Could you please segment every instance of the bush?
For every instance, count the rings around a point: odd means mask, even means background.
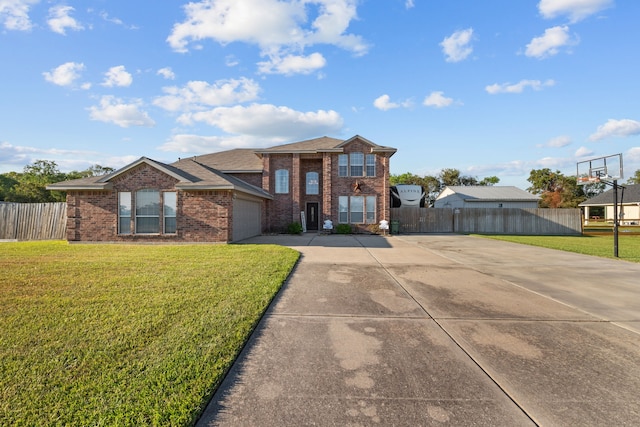
[[[352,233],[352,229],[350,225],[348,224],[338,224],[336,228],[336,232],[339,234],[350,234]]]
[[[294,223],[290,223],[287,227],[287,232],[290,234],[301,234],[303,231],[302,225],[298,222],[292,222]]]

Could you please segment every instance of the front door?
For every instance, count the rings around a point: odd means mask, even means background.
[[[319,224],[318,219],[318,215],[319,203],[314,202],[312,203],[307,203],[306,208],[306,214],[307,230],[318,230],[318,226]]]

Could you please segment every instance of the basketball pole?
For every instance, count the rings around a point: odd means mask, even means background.
[[[618,189],[617,179],[613,180],[614,204],[614,222],[613,226],[614,238],[614,257],[618,258],[618,199],[617,189]]]

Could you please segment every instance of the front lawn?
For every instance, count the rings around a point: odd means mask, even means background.
[[[576,236],[526,236],[504,235],[483,235],[482,237],[531,245],[596,256],[610,258],[614,258],[614,240],[612,235]],[[635,262],[640,262],[640,236],[634,235],[626,235],[620,234],[618,241],[618,251],[619,259]]]
[[[48,426],[53,425],[191,425],[197,419],[263,313],[297,261],[299,254],[292,249],[271,245],[187,245],[165,246],[137,245],[70,245],[65,242],[0,243],[0,425]]]

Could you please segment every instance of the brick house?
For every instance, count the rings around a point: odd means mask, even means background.
[[[389,217],[389,160],[397,149],[378,145],[357,135],[347,140],[324,137],[262,149],[237,149],[183,159],[167,164],[144,157],[111,174],[51,184],[46,189],[67,192],[67,239],[71,241],[234,242],[266,232],[283,232],[290,223],[304,221],[308,231],[320,230],[324,220],[329,219],[336,225],[342,223],[350,224],[356,231],[366,231],[371,225]]]

